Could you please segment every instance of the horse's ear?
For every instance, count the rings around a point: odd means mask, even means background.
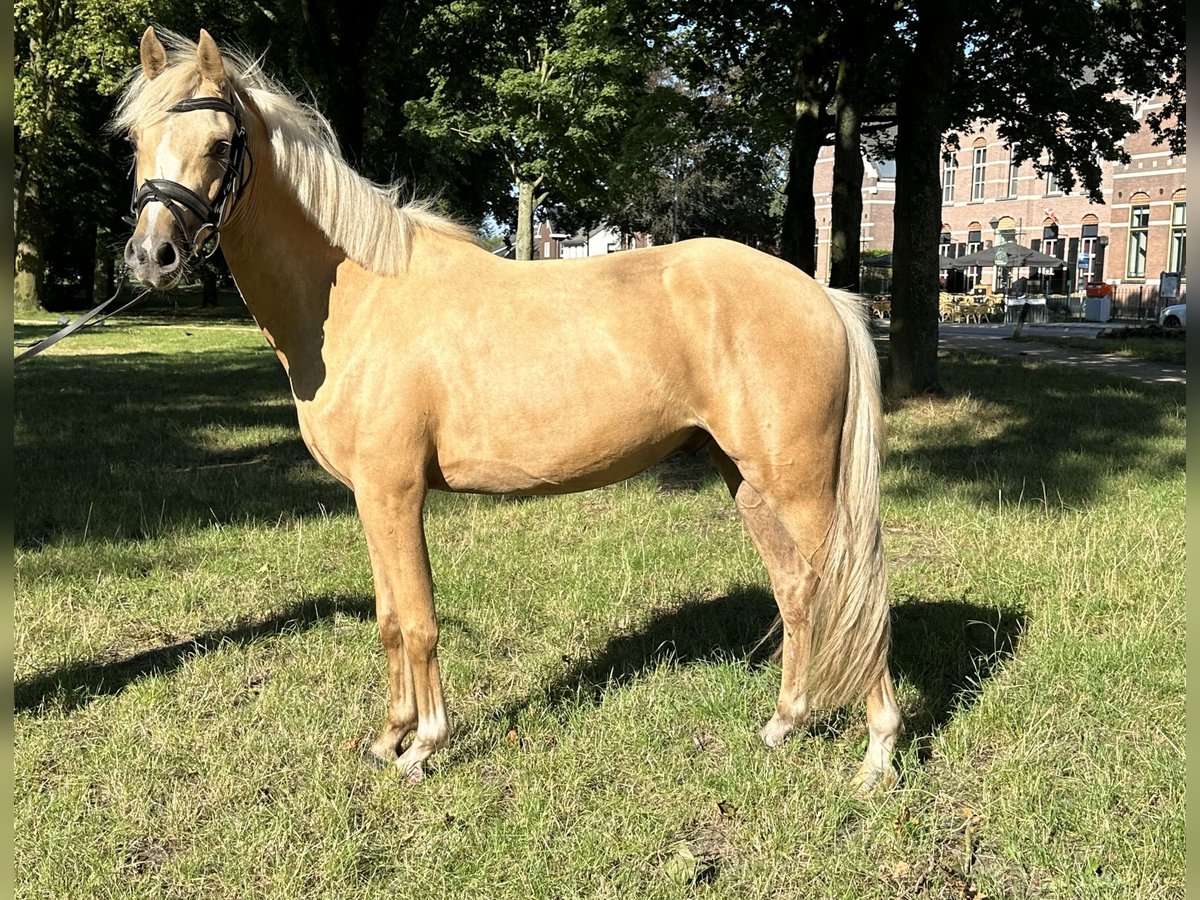
[[[223,88],[225,81],[225,68],[218,47],[209,33],[201,28],[196,57],[198,67],[202,76],[219,88]]]
[[[167,55],[164,47],[151,26],[147,28],[141,39],[140,46],[140,60],[143,71],[147,79],[153,79],[163,72],[167,66]]]

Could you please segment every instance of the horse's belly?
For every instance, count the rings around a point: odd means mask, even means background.
[[[454,491],[499,494],[524,494],[541,495],[576,492],[614,483],[632,477],[688,443],[699,443],[703,433],[688,426],[666,432],[631,435],[620,430],[616,433],[597,434],[593,431],[574,440],[564,440],[562,435],[538,440],[503,442],[503,446],[474,444],[456,449],[439,443],[437,470],[432,475],[433,486]]]

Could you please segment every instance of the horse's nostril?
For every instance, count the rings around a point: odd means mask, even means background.
[[[171,242],[166,242],[155,248],[154,255],[155,261],[160,267],[165,268],[172,266],[177,260],[177,254],[174,246]]]
[[[132,237],[125,246],[124,257],[126,264],[132,267],[145,263],[146,259],[146,252],[136,242]]]

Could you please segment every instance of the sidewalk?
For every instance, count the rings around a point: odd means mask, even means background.
[[[1015,342],[1011,340],[1014,325],[996,324],[967,325],[943,323],[939,327],[939,345],[946,349],[982,353],[1002,358],[1060,365],[1084,366],[1096,371],[1153,384],[1186,384],[1186,367],[1144,361],[1116,355],[1032,342]],[[1102,329],[1111,326],[1099,323],[1072,322],[1048,324],[1025,324],[1021,337],[1056,336],[1094,337]],[[884,337],[888,323],[876,320],[875,326]]]

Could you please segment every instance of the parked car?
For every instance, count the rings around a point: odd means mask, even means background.
[[[1168,328],[1186,328],[1186,304],[1178,304],[1165,307],[1161,314],[1160,321],[1161,325]]]

